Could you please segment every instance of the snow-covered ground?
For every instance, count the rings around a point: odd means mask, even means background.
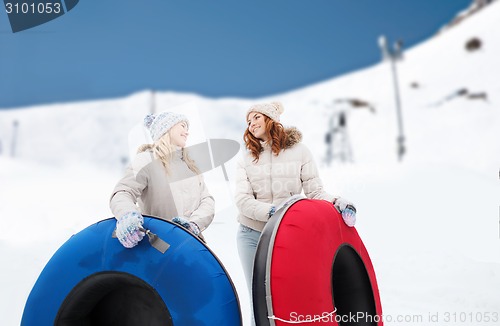
[[[500,157],[500,48],[499,33],[500,1],[495,3],[452,28],[405,52],[403,61],[398,63],[407,152],[402,161],[398,163],[396,152],[397,127],[390,67],[387,62],[301,89],[263,99],[208,99],[192,94],[158,93],[155,100],[158,112],[186,103],[194,103],[199,110],[190,112],[192,119],[199,122],[190,135],[192,142],[208,137],[241,140],[245,126],[244,112],[251,103],[270,99],[283,101],[285,108],[282,123],[299,127],[316,158],[327,190],[353,200],[358,209],[358,230],[371,256],[378,279],[386,325],[498,325],[500,321],[500,184],[499,179]],[[121,174],[129,152],[128,133],[150,109],[152,93],[140,92],[127,98],[0,111],[0,218],[4,231],[0,236],[1,277],[0,308],[1,325],[19,325],[26,299],[41,270],[59,246],[73,234],[93,223],[111,216],[108,206],[110,192]],[[236,213],[231,194],[235,160],[225,164],[231,182],[225,183],[221,167],[206,174],[207,182],[217,201],[217,214],[214,222],[206,232],[206,238],[225,266],[236,285],[244,314],[249,314],[248,297],[236,249]],[[324,139],[330,115],[346,106],[333,105],[334,100],[355,98],[370,102],[376,109],[375,114],[364,108],[348,109],[348,132],[354,159],[352,164],[336,162],[329,166],[324,161],[326,149]],[[482,48],[474,52],[465,52],[465,41],[478,36],[482,41]],[[486,93],[487,100],[450,95],[466,88],[469,94]],[[499,315],[497,321],[486,321],[486,313]],[[10,157],[14,134],[16,138],[15,158]]]

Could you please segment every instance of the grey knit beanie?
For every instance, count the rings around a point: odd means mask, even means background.
[[[163,112],[156,115],[148,114],[144,119],[144,125],[149,131],[153,140],[155,142],[159,139],[166,133],[174,126],[178,123],[183,121],[187,123],[189,128],[189,122],[186,116],[182,114],[170,112]]]

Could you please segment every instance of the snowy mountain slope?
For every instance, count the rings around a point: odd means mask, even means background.
[[[449,163],[463,164],[472,169],[495,171],[500,161],[500,144],[497,140],[500,135],[500,83],[496,72],[500,71],[500,43],[497,36],[500,32],[500,26],[496,18],[500,16],[500,3],[496,2],[461,24],[405,52],[403,60],[397,64],[403,111],[404,124],[408,143],[408,158],[420,161],[445,161]],[[318,119],[318,129],[306,125],[311,119],[299,119],[301,115],[308,114],[312,109],[321,108],[327,117],[326,104],[331,104],[333,100],[345,98],[358,98],[373,104],[378,112],[372,115],[362,109],[353,110],[350,116],[349,128],[355,155],[359,161],[368,162],[375,160],[380,156],[395,155],[395,139],[397,135],[394,94],[389,63],[386,62],[342,77],[287,94],[282,97],[295,116],[287,116],[288,121],[304,121],[303,127],[316,131],[316,135],[308,134],[309,139],[322,139],[325,123]],[[471,93],[487,93],[487,101],[468,99],[464,96],[443,100],[464,87]],[[472,53],[465,51],[465,42],[472,36],[481,37],[484,48]],[[411,83],[418,83],[419,88],[411,88]]]
[[[398,65],[403,112],[408,141],[412,142],[417,138],[428,138],[437,137],[435,131],[423,136],[425,128],[434,128],[454,133],[462,126],[465,130],[469,124],[486,125],[476,137],[482,139],[498,135],[488,125],[498,125],[498,109],[500,85],[495,73],[500,65],[496,59],[500,54],[500,43],[494,38],[499,33],[497,20],[500,9],[500,3],[496,2],[452,29],[438,35],[404,53],[404,59]],[[151,92],[142,92],[123,99],[60,105],[0,112],[0,138],[6,155],[12,137],[12,121],[19,120],[19,138],[18,151],[19,156],[53,163],[67,159],[88,161],[98,165],[119,165],[125,154],[124,134],[150,110],[152,99]],[[340,99],[355,98],[364,100],[374,105],[377,110],[376,114],[368,114],[362,109],[352,111],[349,123],[355,155],[362,161],[371,162],[381,155],[385,157],[394,153],[396,130],[393,88],[389,64],[385,62],[381,64],[328,81],[268,98],[283,100],[288,113],[282,117],[284,122],[315,131],[306,133],[307,141],[316,143],[318,139],[323,139],[327,126],[325,122],[332,112],[332,102]],[[236,133],[241,130],[243,111],[254,101],[235,99],[209,99],[190,94],[163,93],[159,92],[154,101],[159,112],[178,104],[193,101],[199,106],[204,121],[208,121],[205,131],[212,137],[228,137],[227,129],[219,126],[239,126],[231,131]],[[467,100],[463,95],[444,103],[444,99],[464,88],[470,93],[486,93],[487,100]],[[475,52],[466,52],[464,46],[466,41],[473,36],[483,39],[483,48]],[[485,151],[477,154],[491,162],[498,157],[498,151]],[[427,148],[428,156],[449,158],[439,149]],[[81,119],[66,119],[62,111],[71,110],[74,115],[79,115]],[[306,119],[300,119],[301,115],[312,110],[316,113]],[[420,154],[409,146],[409,155]],[[460,153],[455,153],[454,160],[461,160]],[[62,150],[66,151],[64,157],[56,154]],[[318,152],[325,150],[319,141]],[[36,139],[30,139],[29,134],[37,134]],[[418,88],[409,87],[412,83],[419,84]],[[310,123],[317,124],[315,128],[310,127]],[[426,141],[418,141],[416,146]],[[409,122],[416,119],[419,123]],[[468,142],[474,143],[468,136]]]
[[[463,10],[456,15],[452,21],[451,21],[441,28],[441,30],[446,30],[450,28],[452,28],[458,24],[460,24],[463,20],[467,19],[488,6],[492,3],[496,1],[497,0],[473,0],[469,7]]]
[[[229,138],[241,141],[245,126],[244,115],[251,103],[267,100],[280,100],[286,105],[282,121],[286,125],[294,125],[303,131],[304,141],[315,155],[327,190],[351,199],[358,208],[358,230],[372,258],[379,282],[384,313],[389,316],[406,315],[422,316],[422,320],[404,323],[410,325],[437,325],[429,319],[429,314],[500,312],[500,233],[498,215],[500,189],[498,179],[500,160],[500,83],[497,77],[500,66],[500,42],[495,35],[500,35],[500,2],[495,2],[460,24],[405,52],[398,68],[408,153],[400,164],[396,155],[396,119],[390,66],[387,62],[304,88],[262,99],[210,99],[191,94],[158,92],[154,100],[159,111],[187,103],[196,103],[203,130],[192,130],[191,137]],[[19,110],[0,111],[0,139],[2,146],[0,157],[0,219],[11,231],[0,234],[0,254],[5,264],[0,281],[0,313],[6,326],[19,324],[25,300],[42,267],[52,254],[68,237],[94,222],[110,216],[107,201],[112,188],[120,175],[128,153],[127,134],[151,108],[152,94],[145,91],[120,99],[38,107]],[[237,287],[244,313],[248,313],[248,298],[235,247],[236,212],[228,187],[233,187],[234,159],[226,165],[230,180],[229,186],[223,181],[220,168],[207,175],[210,190],[217,196],[218,209],[214,223],[207,231],[207,240],[226,266]],[[322,162],[326,149],[324,138],[332,112],[347,108],[333,102],[350,97],[373,103],[375,114],[364,108],[348,109],[348,131],[354,156],[354,164],[335,162],[330,167]],[[13,120],[19,120],[17,158],[9,158]],[[472,36],[481,38],[484,47],[474,52],[465,52],[464,44]],[[453,325],[492,325],[496,323],[473,320]],[[487,100],[466,98],[471,94],[487,93]],[[462,89],[468,89],[464,96],[452,96]],[[394,320],[385,325],[402,325]]]

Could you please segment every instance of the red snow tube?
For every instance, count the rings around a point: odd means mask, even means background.
[[[321,200],[300,199],[277,211],[266,225],[260,238],[255,259],[253,283],[253,299],[255,320],[258,326],[277,325],[290,325],[284,321],[308,325],[359,325],[382,326],[382,312],[378,288],[374,271],[370,258],[355,228],[347,227],[339,214],[331,203]]]

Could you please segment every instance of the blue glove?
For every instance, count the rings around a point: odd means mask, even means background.
[[[192,233],[197,236],[199,236],[201,232],[197,224],[186,219],[182,217],[174,217],[172,220],[173,222],[178,224],[185,228]]]
[[[269,219],[270,218],[274,215],[275,211],[276,213],[276,208],[275,206],[271,206],[271,207],[267,215]]]
[[[354,227],[356,220],[356,209],[352,203],[347,200],[340,197],[334,199],[333,203],[338,212],[342,214],[343,219],[346,225],[350,227]]]
[[[143,238],[145,234],[141,229],[144,222],[142,215],[137,212],[128,212],[121,217],[117,219],[116,228],[116,235],[119,241],[123,246],[127,248],[131,248],[137,245]]]

